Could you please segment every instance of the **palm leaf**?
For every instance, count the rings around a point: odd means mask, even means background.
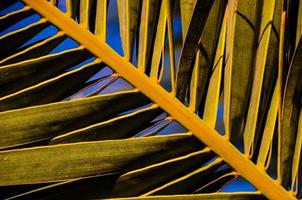
[[[0,4],[0,147],[0,197],[12,199],[34,199],[38,198],[53,199],[73,198],[80,199],[114,198],[143,199],[265,199],[298,199],[302,192],[300,177],[302,171],[299,162],[301,158],[301,82],[298,77],[301,73],[301,5],[302,1],[254,0],[250,2],[234,0],[224,1],[136,1],[120,0],[116,4],[120,42],[123,53],[119,54],[107,44],[109,16],[114,1],[100,0],[61,0],[57,1],[33,0],[14,1],[2,0]],[[218,192],[240,175],[256,188],[258,192],[246,192],[224,193]],[[50,29],[55,30],[46,37],[39,37],[41,33]],[[175,24],[179,18],[181,33],[177,33]],[[173,125],[183,126],[179,131],[169,129]],[[30,22],[21,27],[15,26],[24,20]],[[224,117],[223,125],[220,118],[222,108]],[[74,44],[59,48],[73,40]],[[66,5],[66,12],[58,10]],[[30,21],[34,15],[39,19]],[[11,9],[18,4],[21,8]],[[214,129],[222,126],[223,130]],[[172,133],[165,136],[158,135]]]

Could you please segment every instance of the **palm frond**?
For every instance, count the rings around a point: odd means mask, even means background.
[[[302,82],[299,77],[302,73],[302,12],[302,1],[264,0],[242,1],[238,0],[212,1],[183,0],[179,1],[111,0],[22,0],[1,0],[0,6],[0,199],[61,199],[65,198],[86,199],[120,198],[125,199],[263,199],[295,199],[301,197],[301,117]],[[108,45],[109,18],[113,3],[116,3],[116,16],[122,53],[118,53]],[[236,192],[232,193],[218,192],[241,176],[256,188],[256,192]],[[182,126],[178,131],[169,129],[174,125]],[[177,22],[181,30],[177,33]]]

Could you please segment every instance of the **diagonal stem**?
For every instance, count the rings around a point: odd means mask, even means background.
[[[282,200],[291,199],[296,199],[293,195],[278,184],[264,171],[259,168],[246,157],[242,154],[228,141],[222,136],[218,134],[215,130],[211,128],[195,114],[186,107],[171,94],[165,90],[158,84],[152,81],[143,73],[136,68],[129,62],[119,55],[104,42],[100,40],[87,30],[83,28],[56,8],[44,0],[22,0],[52,23],[95,55],[107,64],[124,78],[137,88],[144,94],[156,103],[176,120],[194,134],[198,138],[208,146],[222,158],[231,166],[243,177],[251,183],[267,197],[271,199],[278,199]]]

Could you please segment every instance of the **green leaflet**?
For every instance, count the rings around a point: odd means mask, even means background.
[[[103,68],[105,64],[101,64],[99,61],[95,61],[75,70],[67,72],[61,75],[51,79],[49,79],[33,86],[24,89],[17,92],[4,97],[0,98],[0,110],[3,111],[14,109],[18,109],[30,106],[40,105],[55,102],[63,99],[71,95],[79,90],[84,85],[87,80]],[[62,88],[62,85],[66,85],[67,86]]]
[[[296,187],[296,192],[297,191],[301,190],[298,188],[301,186],[299,182],[300,175],[301,171],[299,174],[299,168],[301,168],[301,162],[300,164],[301,157],[302,139],[302,113],[300,109],[299,121],[298,124],[297,135],[296,139],[294,157],[293,156],[292,172],[291,189],[293,192],[295,188],[293,187]],[[294,185],[296,184],[296,186]]]
[[[1,163],[0,170],[0,186],[9,185],[49,182],[62,180],[66,180],[79,177],[85,177],[111,173],[119,173],[127,169],[127,165],[131,162],[137,163],[141,163],[140,165],[146,166],[159,160],[174,156],[200,148],[199,143],[192,135],[188,134],[177,134],[179,135],[161,136],[144,138],[140,138],[120,140],[114,140],[95,142],[88,142],[38,147],[17,150],[1,151],[0,156]],[[182,150],[174,150],[183,145]],[[189,143],[193,144],[188,146]],[[165,152],[160,154],[160,152]]]
[[[253,73],[253,64],[256,51],[257,37],[257,19],[260,13],[258,7],[261,6],[260,1],[254,0],[249,1],[232,1],[228,6],[228,17],[226,39],[226,47],[225,60],[226,64],[224,74],[224,117],[225,134],[227,139],[230,139],[233,143],[237,142],[238,137],[242,131],[243,125],[243,120],[248,104],[251,87],[250,81]],[[243,49],[245,53],[242,53]]]
[[[110,195],[109,193],[109,197],[116,197],[135,196],[140,195],[152,189],[159,185],[170,182],[172,180],[179,177],[180,174],[187,173],[197,168],[201,165],[210,160],[214,155],[207,147],[206,149],[196,152],[191,153],[187,155],[162,162],[129,172],[121,176],[116,183],[114,189]]]
[[[132,59],[134,40],[138,25],[138,19],[140,15],[141,0],[130,0],[132,1],[124,0],[118,0],[117,3],[118,12],[119,20],[120,32],[124,56],[126,59],[130,60]]]
[[[280,177],[282,185],[286,188],[290,186],[291,180],[291,176],[288,174],[291,174],[292,163],[295,149],[293,148],[295,144],[298,124],[300,108],[301,108],[301,103],[302,83],[299,79],[302,72],[302,37],[300,37],[299,45],[296,49],[292,59],[288,74],[287,76],[283,100],[282,111],[281,127],[280,146],[280,151],[278,155],[279,161],[280,173]]]
[[[4,112],[0,113],[0,149],[17,146],[24,144],[36,142],[42,140],[49,139],[76,129],[81,128],[100,121],[122,112],[130,110],[148,103],[148,99],[136,90],[129,90],[131,91],[126,91],[75,100],[71,101],[55,103]]]
[[[255,60],[254,68],[255,70],[251,96],[249,106],[248,113],[246,121],[244,133],[244,150],[246,154],[250,154],[252,156],[254,152],[258,142],[259,136],[263,130],[261,129],[264,120],[265,114],[269,107],[269,103],[275,86],[275,78],[277,77],[278,61],[278,46],[279,46],[277,33],[274,32],[274,29],[280,30],[282,0],[266,0],[263,1],[260,27],[258,43]]]
[[[111,198],[132,196],[136,196],[145,192],[153,188],[160,183],[167,182],[183,173],[199,167],[199,165],[209,160],[209,158],[213,156],[213,153],[207,149],[195,152],[179,157],[175,158],[138,169],[129,172],[122,175],[117,178],[114,176],[111,177],[112,180],[108,180],[104,178],[107,181],[103,181],[99,177],[95,184],[99,186],[99,190],[91,191],[89,194],[89,198]],[[69,195],[76,196],[81,194],[81,189],[78,189],[70,194],[70,190],[67,190],[56,197]],[[43,191],[33,191],[32,195],[38,195],[38,193]],[[44,187],[45,190],[49,188],[49,187]],[[59,184],[53,184],[55,186]],[[162,174],[165,173],[165,176]]]
[[[280,98],[280,92],[278,89],[279,79],[276,84],[275,88],[271,102],[267,116],[264,129],[262,134],[262,138],[259,152],[257,160],[257,165],[261,167],[263,169],[265,169],[267,165],[266,162],[270,163],[270,159],[269,161],[268,158],[269,152],[272,147],[273,139],[274,134],[276,125],[278,111]]]
[[[181,19],[182,31],[182,35],[183,41],[186,37],[186,36],[189,26],[193,11],[194,11],[194,8],[197,1],[195,0],[180,0],[180,5]]]
[[[210,12],[212,6],[215,2],[208,0],[203,1],[197,1],[194,10],[186,37],[184,44],[182,48],[180,58],[177,76],[177,91],[176,95],[179,100],[184,101],[186,95],[192,69],[192,64],[198,48],[199,41],[206,23],[207,18]]]
[[[3,66],[0,66],[0,86],[1,88],[0,93],[0,97],[16,92],[27,87],[38,83],[42,81],[53,77],[58,75],[63,72],[67,69],[81,62],[90,57],[89,52],[81,47],[73,49],[64,51],[56,54],[48,55],[34,59]],[[31,77],[25,79],[24,77]],[[51,68],[53,70],[48,70]]]
[[[0,61],[0,66],[11,64],[29,59],[32,59],[40,57],[46,55],[58,45],[62,42],[68,37],[62,33],[64,32],[60,32],[50,37],[29,47],[24,49],[24,50],[14,54]]]
[[[203,112],[205,106],[203,105],[206,98],[210,78],[213,73],[212,71],[215,67],[214,63],[215,55],[221,30],[221,26],[224,14],[226,2],[225,0],[215,0],[209,13],[200,37],[198,50],[195,59],[194,65],[189,73],[191,73],[191,79],[187,80],[190,82],[190,90],[189,104],[193,111],[197,111],[201,107]],[[224,50],[224,47],[221,48]]]
[[[7,28],[11,26],[17,22],[21,20],[34,14],[34,12],[30,7],[26,6],[23,9],[12,12],[6,15],[0,17],[0,32],[4,31]]]
[[[265,200],[266,198],[260,194],[260,192],[233,192],[231,193],[219,193],[205,194],[185,195],[169,195],[155,196],[143,197],[123,198],[118,198],[121,200],[140,200],[138,199],[147,200],[185,200],[183,199],[190,200],[198,200],[202,199],[209,200]]]
[[[206,97],[204,108],[203,118],[209,125],[210,126],[214,128],[216,125],[217,118],[218,114],[218,110],[221,87],[222,78],[223,66],[223,62],[225,47],[226,25],[227,19],[226,14],[225,16],[222,23],[221,30],[219,37],[219,39],[216,51],[213,65],[212,70],[212,74],[209,81],[208,90]],[[193,107],[193,108],[197,108],[195,103],[194,102]],[[196,84],[198,84],[197,81]]]
[[[170,83],[171,89],[171,93],[174,94],[175,84],[175,54],[173,36],[172,23],[171,14],[172,16],[174,2],[166,0],[161,2],[159,10],[159,14],[156,28],[156,32],[153,45],[153,51],[151,57],[150,64],[150,78],[154,81],[160,83],[166,81]],[[168,80],[164,80],[164,71],[170,71],[170,73]],[[169,60],[165,55],[166,52],[169,56]],[[169,64],[169,70],[167,66],[168,66]]]
[[[174,2],[171,3],[173,4],[167,4],[166,10],[167,14],[167,36],[168,40],[169,60],[169,67],[170,75],[169,79],[170,79],[171,90],[170,92],[175,95],[176,92],[175,91],[176,87],[175,82],[176,77],[175,74],[176,67],[175,69],[175,52],[174,44],[175,44],[173,36],[173,18],[172,20],[173,12],[173,7],[176,7]],[[165,44],[164,46],[164,50],[162,53],[162,60],[163,70],[162,68],[163,74],[159,79],[161,82],[162,77],[164,77],[164,73],[165,69],[164,70],[165,62]]]
[[[298,46],[299,40],[302,35],[302,3],[300,0],[299,2],[298,15],[296,31],[296,47]]]
[[[88,198],[91,197],[91,198],[95,197],[98,190],[101,184],[105,182],[109,185],[115,178],[117,174],[110,174],[106,175],[99,175],[90,177],[80,178],[71,179],[67,181],[62,181],[54,183],[50,183],[34,184],[30,185],[33,188],[22,188],[28,186],[28,185],[8,186],[4,186],[0,187],[2,190],[0,197],[7,200],[16,199],[37,199],[41,198],[45,199],[53,199],[66,198],[67,196],[71,198],[75,198],[79,199],[79,197]],[[4,187],[8,188],[12,188],[17,187],[14,191],[2,191]],[[105,183],[104,185],[104,189],[107,189]],[[83,195],[83,191],[85,191],[85,197]],[[18,187],[21,187],[22,189],[18,189]]]
[[[10,55],[21,45],[30,39],[39,32],[41,31],[49,25],[45,19],[41,19],[41,20],[26,27],[13,32],[11,32],[5,35],[0,37],[0,44],[1,48],[0,59],[1,59]],[[6,45],[9,44],[11,45]]]
[[[178,177],[182,173],[198,168],[202,164],[208,161],[214,154],[207,148],[203,150],[198,151],[182,156],[174,158],[157,163],[138,169],[134,169],[133,171],[127,172],[118,177],[114,175],[107,177],[91,177],[89,182],[84,179],[63,182],[61,183],[57,183],[24,193],[19,196],[30,198],[32,198],[49,194],[48,197],[53,198],[61,198],[67,195],[73,197],[79,196],[85,187],[89,190],[86,199],[122,197],[135,196],[147,191],[159,184],[164,182],[168,182],[173,178]],[[100,189],[95,190],[96,186]],[[49,195],[54,192],[56,194]],[[181,146],[185,149],[187,147]],[[162,176],[164,172],[165,176]]]
[[[156,105],[151,106],[144,109],[141,109],[132,113],[119,116],[106,121],[91,125],[91,126],[76,130],[72,132],[61,135],[52,139],[51,144],[68,143],[78,142],[85,141],[106,140],[113,139],[121,139],[131,137],[145,128],[149,125],[150,121],[160,114],[162,112],[160,108]]]
[[[228,168],[223,170],[217,171],[210,176],[206,178],[206,182],[204,179],[203,182],[204,182],[202,186],[195,191],[194,190],[194,194],[202,193],[219,192],[223,188],[229,183],[238,177],[238,173],[236,172],[232,172],[230,168]]]
[[[280,29],[281,25],[282,7],[282,0],[275,0],[275,8],[274,12],[273,21],[268,23],[272,23],[272,29],[267,55],[262,86],[262,91],[260,101],[259,109],[258,116],[256,128],[255,133],[255,140],[253,149],[255,153],[253,156],[255,159],[257,156],[257,152],[259,151],[259,147],[261,143],[261,136],[264,130],[265,125],[264,124],[266,115],[269,111],[270,103],[272,99],[275,86],[275,81],[278,77],[278,67],[279,69],[278,57],[280,41]]]
[[[164,45],[166,37],[167,17],[167,10],[169,7],[170,1],[161,1],[159,16],[156,29],[157,31],[155,37],[154,45],[152,55],[151,62],[151,66],[150,77],[154,79],[154,80],[158,80],[158,78],[160,82],[160,73],[162,72],[163,68],[160,64],[164,62],[165,61],[161,61],[162,59],[162,55],[164,51]]]
[[[211,174],[221,167],[224,163],[222,159],[221,158],[217,158],[212,162],[208,164],[203,166],[198,169],[168,183],[160,186],[142,195],[142,196],[159,195],[167,194],[171,195],[176,194],[185,194],[194,192],[197,188],[193,188],[197,184],[201,184],[202,180],[206,178],[209,174]]]
[[[148,1],[142,1],[141,16],[139,28],[138,48],[138,52],[139,52],[137,56],[138,64],[138,68],[145,72],[147,70],[148,74],[149,72],[149,62],[152,56],[152,50],[151,52],[153,45],[152,41],[148,38],[153,38],[156,33],[157,14],[159,13],[161,2],[157,0],[150,0]]]

